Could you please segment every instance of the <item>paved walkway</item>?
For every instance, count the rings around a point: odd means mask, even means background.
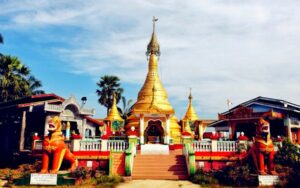
[[[184,181],[160,180],[132,180],[127,182],[119,184],[116,188],[198,188],[201,186],[199,185],[191,183],[193,182],[188,181]]]

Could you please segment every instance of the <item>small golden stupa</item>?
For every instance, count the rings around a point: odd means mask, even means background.
[[[168,99],[168,95],[165,89],[162,84],[158,74],[158,58],[160,55],[160,48],[155,31],[155,23],[158,19],[157,20],[154,16],[153,21],[153,32],[150,41],[148,45],[146,54],[149,59],[148,69],[148,73],[145,81],[140,91],[139,90],[137,101],[132,108],[131,113],[128,119],[128,123],[125,129],[129,130],[133,125],[139,133],[140,139],[140,144],[155,142],[153,141],[165,144],[170,144],[170,142],[176,143],[180,143],[181,127],[178,125],[176,117],[174,115],[175,112]]]
[[[189,102],[187,110],[185,115],[183,119],[182,118],[183,126],[183,130],[181,131],[185,131],[191,133],[195,131],[194,127],[193,126],[193,130],[192,130],[190,125],[195,123],[195,121],[199,121],[199,118],[195,111],[193,106],[192,103],[192,97],[193,99],[192,94],[190,89],[189,100]]]
[[[113,103],[110,111],[108,115],[104,120],[106,122],[107,126],[111,126],[110,127],[113,132],[118,131],[122,131],[117,129],[123,129],[124,123],[124,119],[121,117],[117,108],[116,101],[116,95],[117,94],[113,93]]]

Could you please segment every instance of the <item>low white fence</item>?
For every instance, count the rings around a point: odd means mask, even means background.
[[[211,142],[209,141],[195,141],[191,143],[191,146],[194,151],[204,151],[202,152],[207,151],[211,151]]]
[[[234,141],[217,141],[217,151],[224,152],[236,152],[237,150],[237,143]]]
[[[80,140],[79,145],[79,151],[101,151],[101,141],[100,139],[98,140]]]
[[[192,149],[196,152],[237,152],[237,143],[234,141],[218,141],[213,140],[209,141],[195,141],[191,143],[191,145]]]
[[[111,140],[91,139],[82,139],[84,140],[79,139],[75,139],[70,142],[71,141],[65,141],[65,142],[69,147],[71,151],[125,151],[128,147],[128,142],[124,140]],[[43,146],[42,140],[36,140],[34,142],[32,150],[42,150]]]
[[[128,147],[128,142],[127,142],[123,140],[108,140],[107,143],[107,147],[108,151],[125,151]]]

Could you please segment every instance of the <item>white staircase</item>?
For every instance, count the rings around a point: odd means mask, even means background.
[[[141,145],[141,151],[140,149],[141,155],[169,155],[169,147],[168,145],[156,144],[144,144],[146,145]]]

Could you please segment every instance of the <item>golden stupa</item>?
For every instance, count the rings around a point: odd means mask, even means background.
[[[124,119],[121,117],[117,108],[116,101],[116,95],[117,94],[113,93],[113,103],[110,111],[108,115],[104,120],[107,122],[108,126],[112,126],[113,122],[116,121],[120,122],[123,126],[124,122]],[[112,131],[116,131],[118,130],[114,130]]]
[[[158,74],[158,58],[160,55],[160,48],[155,31],[155,22],[157,19],[153,18],[153,32],[150,41],[148,45],[146,54],[149,59],[148,69],[148,73],[145,81],[140,91],[139,90],[137,101],[132,108],[130,117],[128,119],[127,129],[133,126],[141,133],[144,133],[140,129],[140,118],[145,116],[145,119],[143,118],[145,125],[143,126],[144,130],[147,128],[147,122],[149,119],[153,120],[160,120],[164,129],[166,131],[166,119],[169,118],[169,134],[173,140],[174,143],[179,143],[181,134],[181,127],[178,125],[176,117],[174,115],[175,112],[168,99],[168,95],[166,91],[161,82],[160,78]],[[164,134],[169,135],[165,131]]]
[[[193,98],[191,93],[190,91],[189,98],[189,104],[185,115],[183,119],[184,120],[188,120],[192,121],[199,120],[199,118],[195,110],[194,109],[193,105],[192,104],[192,98]]]
[[[198,121],[199,119],[198,115],[196,113],[192,104],[192,95],[190,90],[189,98],[189,102],[187,110],[185,115],[183,119],[182,118],[183,124],[183,131],[186,131],[191,133],[192,131],[191,132],[190,122]]]

